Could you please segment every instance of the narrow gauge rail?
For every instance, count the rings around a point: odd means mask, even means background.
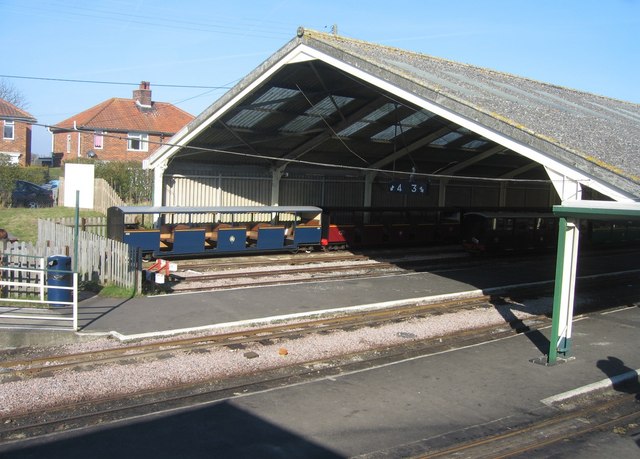
[[[332,249],[451,244],[460,242],[460,209],[441,207],[411,208],[382,208],[368,207],[346,208],[322,208],[310,206],[220,206],[214,207],[140,206],[109,207],[107,214],[107,237],[135,246],[148,258],[171,258],[189,256],[202,256],[288,252],[318,249]]]
[[[444,457],[472,457],[476,458],[489,457],[493,459],[519,456],[533,450],[544,453],[541,449],[558,443],[577,438],[595,431],[638,422],[640,418],[640,404],[637,403],[635,394],[626,394],[598,403],[592,403],[587,406],[518,428],[490,436],[424,454],[412,456],[416,459],[432,459]]]
[[[261,285],[279,285],[289,282],[311,282],[315,280],[342,280],[356,278],[374,277],[380,275],[401,275],[409,271],[423,271],[457,263],[486,263],[486,260],[470,260],[467,252],[447,250],[433,249],[426,251],[418,251],[407,256],[406,252],[390,251],[361,254],[346,253],[337,255],[296,255],[259,258],[248,260],[244,257],[240,260],[226,258],[222,259],[189,260],[177,262],[179,271],[171,274],[165,290],[187,292]],[[255,268],[255,271],[238,272],[233,270]],[[241,281],[248,278],[252,279],[251,283]],[[345,262],[345,265],[330,264]],[[268,271],[259,269],[268,267]]]
[[[378,362],[392,361],[412,355],[420,355],[425,352],[434,352],[488,339],[496,339],[513,334],[527,331],[529,327],[524,325],[519,328],[506,327],[502,324],[458,332],[413,344],[397,346],[384,346],[354,355],[350,354],[294,364],[290,371],[283,373],[281,369],[269,370],[237,380],[233,378],[212,381],[183,383],[166,388],[154,388],[130,394],[120,394],[48,408],[43,412],[0,417],[0,443],[23,440],[66,430],[97,425],[170,407],[184,407],[194,404],[210,402],[259,388],[274,387],[307,378],[316,378],[350,369],[365,368]],[[362,327],[391,320],[403,320],[397,317],[363,321]],[[529,322],[545,326],[550,322],[544,316],[532,317]],[[350,325],[329,326],[329,329],[351,328],[359,326],[355,323]],[[213,345],[225,345],[248,342],[239,336],[237,341],[228,344],[218,343]],[[253,341],[264,341],[272,338],[256,336]],[[293,338],[303,333],[299,330],[293,330]],[[193,346],[198,346],[197,340],[204,338],[194,338]],[[150,345],[130,347],[146,347]]]
[[[385,274],[401,274],[407,271],[391,263],[367,262],[345,266],[334,266],[306,267],[302,269],[286,269],[263,271],[253,271],[241,273],[219,273],[183,276],[177,275],[170,276],[180,283],[173,285],[172,290],[180,292],[227,288],[234,288],[261,285],[275,285],[287,282],[311,282],[321,279],[326,280],[370,277]],[[193,284],[211,282],[216,280],[220,283],[201,286]],[[236,279],[252,279],[250,283],[237,283]],[[291,276],[287,279],[278,279],[278,276]],[[229,284],[223,284],[224,281],[229,281]]]
[[[192,270],[200,270],[210,268],[224,270],[249,267],[254,267],[280,265],[300,265],[335,262],[349,261],[370,260],[370,256],[346,252],[339,254],[328,254],[324,253],[287,256],[279,255],[275,257],[272,256],[265,259],[259,257],[245,258],[228,258],[230,257],[217,258],[181,260],[176,263],[181,271]]]
[[[356,312],[338,316],[265,327],[248,330],[211,335],[183,338],[158,342],[125,346],[75,354],[63,354],[0,362],[0,368],[4,369],[0,374],[0,380],[18,380],[36,376],[43,372],[50,373],[71,368],[94,367],[100,364],[107,364],[124,360],[155,358],[164,358],[168,352],[181,352],[210,347],[227,346],[279,339],[285,339],[302,335],[341,329],[352,329],[358,327],[373,326],[390,321],[399,321],[428,315],[486,306],[492,298],[483,294],[472,298],[425,304],[414,304],[378,310]]]

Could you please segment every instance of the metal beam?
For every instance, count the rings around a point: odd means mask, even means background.
[[[452,175],[455,173],[487,158],[500,153],[507,150],[507,148],[501,145],[497,145],[484,152],[476,154],[470,158],[462,162],[456,164],[448,168],[441,170],[440,173],[444,175]]]
[[[531,163],[511,171],[507,173],[500,176],[499,178],[503,178],[505,179],[517,177],[517,176],[527,172],[530,170],[540,166],[541,165],[535,162],[531,162]]]
[[[438,130],[401,149],[377,162],[371,165],[372,168],[380,168],[404,156],[417,149],[429,144],[452,130],[451,126],[446,126]]]
[[[296,159],[301,157],[308,152],[320,145],[338,132],[376,110],[387,101],[383,98],[379,98],[366,105],[354,113],[330,128],[328,127],[320,134],[305,142],[284,156],[283,159]]]

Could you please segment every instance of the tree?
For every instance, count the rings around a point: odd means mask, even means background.
[[[0,99],[3,99],[21,109],[26,110],[28,107],[28,103],[23,93],[13,85],[9,82],[4,79],[0,79]]]

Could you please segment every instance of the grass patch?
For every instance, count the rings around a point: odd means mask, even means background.
[[[28,208],[0,208],[0,228],[4,229],[22,241],[36,242],[37,238],[37,220],[42,219],[66,217],[75,217],[75,208],[64,207],[58,206],[59,207],[41,208],[32,209]],[[80,210],[80,217],[102,216],[102,214],[96,211]]]
[[[133,290],[125,288],[112,285],[108,285],[100,289],[99,294],[100,296],[110,298],[130,298],[135,296]]]

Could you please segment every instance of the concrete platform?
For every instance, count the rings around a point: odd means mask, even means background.
[[[457,268],[445,268],[430,272],[340,281],[329,281],[184,294],[174,294],[118,299],[95,296],[84,299],[79,303],[79,333],[65,332],[48,324],[32,320],[14,321],[3,319],[6,308],[0,310],[0,346],[10,342],[12,347],[36,343],[39,338],[45,344],[55,344],[57,340],[80,339],[98,335],[110,334],[122,340],[129,340],[155,336],[164,336],[190,331],[241,324],[269,323],[287,318],[304,317],[355,309],[387,307],[415,301],[430,301],[474,295],[482,292],[492,294],[512,285],[547,286],[552,285],[555,271],[555,258],[550,256],[517,263],[507,258],[496,259],[488,270],[486,265]],[[581,263],[579,276],[599,276],[603,273],[621,272],[637,269],[636,258],[632,253],[588,258]],[[64,308],[56,308],[51,314],[69,314]]]
[[[10,458],[86,457],[88,450],[94,458],[137,457],[172,458],[176,457],[265,458],[348,458],[375,459],[417,456],[444,446],[506,432],[561,414],[575,403],[574,397],[589,394],[602,387],[636,395],[640,390],[637,381],[640,358],[636,346],[640,321],[640,307],[631,307],[591,315],[575,323],[574,360],[555,366],[536,365],[529,360],[538,355],[540,339],[548,339],[548,329],[378,364],[373,366],[252,391],[240,391],[224,399],[179,409],[170,408],[119,422],[51,435],[37,442],[0,445],[0,456]],[[622,430],[602,429],[589,434],[588,441],[581,439],[559,442],[544,450],[526,452],[528,458],[550,457],[567,458],[638,457],[640,430],[635,423]]]

